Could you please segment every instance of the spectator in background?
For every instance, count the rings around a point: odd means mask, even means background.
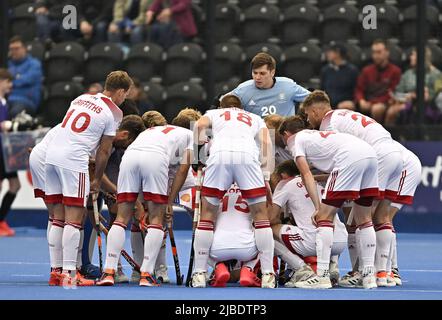
[[[123,117],[124,117],[128,115],[140,115],[140,111],[138,109],[137,105],[134,101],[130,99],[126,99],[119,107],[120,109],[123,113]]]
[[[122,43],[124,34],[125,35],[129,36],[131,44],[141,43],[144,39],[145,17],[145,13],[153,0],[115,0],[113,11],[113,19],[108,28],[108,40],[111,42],[115,42]]]
[[[416,76],[417,54],[416,48],[413,48],[410,55],[410,68],[403,74],[399,84],[396,88],[396,93],[393,97],[393,101],[387,111],[385,121],[385,125],[393,125],[395,124],[399,114],[402,113],[405,121],[412,116],[416,101]],[[432,65],[432,53],[430,48],[426,47],[425,50],[425,64],[426,68],[425,79],[425,113],[428,118],[439,117],[438,110],[431,110],[431,103],[435,96],[436,82],[441,73],[436,67]]]
[[[17,172],[6,173],[5,168],[5,161],[3,155],[3,149],[0,145],[0,191],[4,179],[7,179],[9,183],[9,188],[2,200],[0,210],[0,237],[5,236],[15,236],[15,231],[9,227],[5,219],[10,209],[18,191],[20,188],[20,182],[18,178]],[[5,121],[9,120],[8,108],[6,96],[11,90],[13,77],[6,69],[0,69],[0,122],[2,131],[9,131],[4,125]]]
[[[347,61],[348,57],[346,47],[339,42],[328,47],[326,51],[326,57],[328,64],[321,69],[321,89],[327,92],[330,98],[332,106],[339,109],[347,109],[354,110],[355,108],[354,101],[354,92],[358,75],[358,71],[357,67]]]
[[[144,114],[146,112],[154,109],[154,107],[149,101],[147,95],[143,90],[140,81],[136,78],[132,78],[133,80],[133,85],[130,90],[128,97],[128,99],[132,100],[136,105],[140,113],[140,114]]]
[[[19,113],[24,110],[31,115],[35,115],[36,112],[41,99],[42,73],[42,67],[40,61],[28,55],[26,47],[22,39],[18,36],[14,36],[9,42],[9,54],[8,69],[13,77],[13,88],[8,100],[10,108],[9,111],[10,116],[13,118]]]
[[[96,94],[102,92],[104,88],[103,87],[100,83],[96,82],[98,83],[93,83],[89,85],[89,87],[87,91],[87,93],[92,94]]]
[[[355,99],[361,112],[370,116],[378,122],[383,123],[385,113],[392,94],[395,90],[401,78],[401,72],[400,68],[389,61],[389,51],[387,44],[384,40],[375,40],[372,45],[372,57],[373,63],[363,68],[358,78],[355,93]]]
[[[146,24],[152,24],[149,40],[158,44],[165,48],[168,48],[173,45],[178,43],[190,41],[197,33],[197,30],[191,8],[191,0],[154,0],[146,14]]]

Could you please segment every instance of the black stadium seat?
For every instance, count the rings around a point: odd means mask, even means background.
[[[182,44],[177,44],[169,48],[167,52],[167,59],[164,66],[164,83],[167,85],[173,84],[178,82],[187,81],[191,78],[196,77],[200,77],[202,72],[201,67],[201,63],[204,58],[204,53],[202,48],[198,44],[192,43],[180,43]]]
[[[269,43],[261,43],[253,45],[245,48],[245,61],[248,63],[244,63],[243,79],[250,79],[251,75],[251,67],[250,62],[256,54],[260,52],[264,52],[269,54],[275,58],[277,65],[277,71],[280,65],[282,54],[282,49],[278,45]]]
[[[223,42],[237,36],[236,35],[240,18],[240,9],[236,6],[232,4],[217,4],[216,8],[215,17],[215,27],[213,31],[213,36],[216,42]]]
[[[284,12],[284,16],[283,21],[281,26],[282,30],[281,38],[283,43],[287,45],[306,42],[311,38],[315,38],[315,32],[319,19],[319,10],[315,6],[307,4],[299,4],[290,7]]]
[[[287,48],[284,52],[284,62],[283,62],[281,74],[290,78],[297,82],[308,82],[312,78],[318,77],[321,65],[322,50],[317,45],[309,43],[304,44],[300,44]]]
[[[215,63],[213,67],[215,79],[216,82],[223,81],[227,80],[235,76],[240,77],[240,67],[242,62],[244,58],[242,49],[239,45],[231,43],[220,43],[215,46]]]
[[[316,4],[316,0],[294,0],[279,0],[278,3],[279,8],[281,9],[282,13],[284,13],[284,10],[294,5],[301,4]]]
[[[356,0],[358,8],[363,8],[364,6],[371,5],[385,4],[386,2],[386,0],[358,0],[357,2]],[[414,1],[416,0],[412,0]]]
[[[269,39],[277,37],[277,27],[279,27],[280,15],[279,8],[273,5],[257,4],[249,8],[244,11],[244,20],[242,24],[242,41],[249,44],[263,42],[267,42]]]
[[[31,3],[25,3],[13,8],[11,16],[10,33],[12,35],[20,35],[24,41],[29,41],[33,40],[36,36],[36,29],[35,8],[35,4]]]
[[[222,94],[225,94],[231,91],[237,87],[241,82],[242,81],[238,78],[234,77],[226,81],[223,81],[216,83],[215,88],[215,96]]]
[[[45,74],[47,83],[52,83],[60,81],[70,81],[75,76],[81,73],[84,61],[84,57],[85,51],[82,45],[77,42],[64,42],[57,44],[49,51],[48,56],[45,62]]]
[[[118,44],[112,43],[100,43],[95,45],[90,48],[86,62],[84,74],[85,82],[87,84],[104,81],[107,75],[112,71],[119,69],[121,66],[123,58],[123,52],[121,48]]]
[[[38,60],[43,61],[45,57],[45,48],[43,44],[38,40],[33,40],[35,41],[28,42],[27,41],[26,46],[28,53]]]
[[[323,13],[322,32],[322,39],[323,43],[328,43],[333,40],[338,41],[344,42],[351,38],[355,38],[356,34],[355,30],[359,30],[361,28],[357,26],[359,17],[358,18],[359,13],[358,9],[352,5],[346,4],[336,4],[326,8]]]
[[[141,83],[141,87],[144,93],[146,93],[148,101],[152,103],[154,105],[155,109],[161,111],[162,106],[163,106],[165,95],[165,91],[164,87],[160,84],[155,82],[149,81],[150,82],[145,82]]]
[[[268,4],[268,0],[238,0],[238,6],[241,8],[246,9],[254,5],[258,4],[263,5]]]
[[[403,11],[403,21],[401,27],[401,38],[400,36],[401,45],[407,46],[415,44],[416,40],[417,10],[417,5],[412,5],[414,6],[409,7]],[[427,6],[425,29],[426,27],[426,38],[436,38],[441,36],[441,30],[439,20],[439,12],[437,8],[433,6]]]
[[[61,82],[57,82],[51,85],[48,89],[48,93],[46,98],[43,103],[42,108],[42,114],[44,118],[48,123],[45,125],[54,126],[61,122],[67,110],[69,109],[71,101],[81,94],[83,93],[83,89],[78,83],[66,81]]]
[[[193,83],[189,82],[180,82],[166,88],[166,100],[161,112],[168,121],[170,121],[177,115],[179,111],[185,107],[195,107],[202,112],[206,111],[205,104],[206,94],[203,88],[198,84]]]
[[[391,38],[396,36],[396,27],[399,23],[399,10],[395,7],[391,5],[383,4],[376,4],[375,6],[377,10],[377,29],[361,30],[361,44],[365,46],[366,45],[371,45],[372,42],[377,39],[386,39]]]
[[[162,47],[156,44],[152,43],[139,43],[132,47],[125,62],[125,69],[130,76],[137,78],[141,81],[149,81],[152,77],[161,75],[161,70],[163,58],[163,51]]]

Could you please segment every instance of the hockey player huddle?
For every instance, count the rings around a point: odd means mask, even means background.
[[[133,217],[132,230],[145,233],[144,241],[138,236],[138,243],[132,242],[132,251],[140,271],[133,270],[132,278],[142,286],[158,286],[167,279],[164,239],[173,219],[172,206],[180,191],[195,187],[196,168],[202,171],[201,208],[193,245],[194,262],[192,268],[191,287],[224,287],[229,282],[239,282],[240,286],[276,288],[278,281],[286,287],[327,289],[334,286],[370,288],[400,285],[393,218],[402,205],[411,205],[416,187],[420,183],[421,163],[412,152],[393,140],[388,132],[371,118],[349,110],[332,110],[327,95],[321,91],[314,91],[305,98],[301,108],[307,117],[270,115],[265,118],[243,110],[240,99],[230,93],[221,99],[219,108],[207,111],[204,115],[193,109],[183,109],[169,125],[159,112],[151,111],[141,117],[131,116],[123,117],[118,105],[124,101],[132,82],[126,72],[114,71],[107,76],[104,93],[94,95],[84,94],[73,101],[61,124],[53,128],[31,153],[30,164],[36,196],[44,200],[49,212],[48,238],[51,268],[49,284],[67,286],[114,285],[127,226]],[[81,229],[85,219],[87,203],[95,200],[100,191],[110,191],[105,185],[109,157],[117,147],[126,151],[116,167],[113,190],[116,194],[116,217],[107,236],[104,270],[99,280],[87,280],[77,271]],[[341,277],[339,271],[339,257],[348,246],[353,270]],[[346,221],[340,221],[337,211],[342,208]],[[89,170],[90,156],[96,160],[93,170]],[[163,270],[157,268],[160,259]]]

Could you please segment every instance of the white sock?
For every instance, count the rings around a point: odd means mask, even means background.
[[[166,240],[167,232],[165,232],[164,235],[158,255],[155,266],[155,270],[157,270],[159,269],[161,265],[163,265],[167,267],[166,256]]]
[[[161,225],[147,225],[147,233],[145,238],[144,249],[144,257],[143,262],[141,268],[140,267],[141,272],[147,272],[153,275],[156,260],[160,249],[164,234],[164,232]]]
[[[269,220],[261,220],[255,222],[255,240],[256,246],[259,252],[262,273],[274,273],[273,263],[274,251],[274,242],[272,229],[271,229]]]
[[[143,261],[144,251],[144,244],[140,229],[138,227],[136,228],[132,227],[130,237],[133,257],[135,261],[139,265],[141,265]],[[134,224],[131,225],[134,226]]]
[[[396,232],[393,232],[392,242],[392,246],[393,250],[392,255],[391,267],[396,269],[398,268],[397,255],[397,239]]]
[[[80,233],[81,225],[67,222],[64,228],[62,241],[63,249],[63,271],[72,271],[76,270],[77,262],[77,256],[79,247],[80,239]]]
[[[49,218],[47,228],[47,240],[49,244],[49,235],[52,224],[53,219],[51,218]]]
[[[77,269],[80,269],[82,265],[82,251],[84,239],[84,230],[82,227],[80,230],[80,235],[79,246],[77,256]]]
[[[125,239],[125,233],[126,225],[118,222],[114,222],[109,232],[107,237],[106,252],[106,259],[104,269],[111,269],[115,271],[117,270],[118,264],[119,259],[122,248],[123,250]]]
[[[385,223],[383,224],[375,226],[376,234],[376,244],[375,263],[375,267],[377,272],[386,271],[387,263],[390,256],[390,249],[393,235],[392,230],[392,225],[389,223]]]
[[[48,238],[49,248],[49,252],[51,268],[59,268],[63,266],[63,248],[62,244],[64,225],[64,221],[54,219],[49,234]]]
[[[374,275],[375,270],[374,269],[374,264],[376,249],[376,233],[373,226],[371,221],[358,226],[359,230],[358,234],[360,239],[360,258],[359,262],[362,273],[363,276],[370,275]]]
[[[299,257],[291,252],[286,246],[278,241],[274,241],[275,250],[275,254],[279,256],[282,260],[284,260],[291,269],[295,270],[295,271],[299,269],[304,265],[305,265],[304,261]]]
[[[356,233],[355,235],[356,230],[349,230],[348,235],[348,249],[351,263],[352,269],[353,270],[355,270],[355,266],[357,261],[359,252],[358,248],[358,244],[356,240]]]
[[[334,227],[333,222],[326,220],[320,220],[322,221],[317,221],[316,238],[317,265],[317,272],[318,276],[323,277],[328,277],[329,273],[329,266],[331,254],[331,248],[333,244],[334,231]]]
[[[208,220],[200,220],[197,229],[195,230],[194,249],[194,268],[193,272],[207,272],[207,263],[209,256],[210,250],[213,240],[214,231],[213,230],[213,222]]]

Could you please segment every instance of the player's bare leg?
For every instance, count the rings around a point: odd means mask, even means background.
[[[352,209],[352,214],[358,227],[356,231],[356,241],[359,245],[360,250],[359,263],[359,268],[362,274],[362,284],[364,288],[368,289],[377,287],[374,274],[375,272],[374,264],[376,248],[376,235],[371,216],[371,212],[372,198],[361,198],[356,200]]]
[[[154,270],[156,261],[160,250],[164,235],[163,224],[166,211],[166,205],[155,203],[151,201],[147,201],[146,206],[149,213],[149,224],[147,227],[147,232],[144,244],[144,258],[140,269],[141,271],[140,286],[157,286],[159,285],[157,281],[154,277]]]
[[[276,279],[273,268],[274,246],[273,232],[271,228],[267,210],[266,197],[259,197],[257,198],[253,198],[247,199],[250,211],[255,227],[255,238],[256,246],[259,252],[262,274],[261,288],[276,288]]]
[[[209,257],[210,249],[213,239],[214,233],[213,222],[216,216],[219,206],[219,199],[217,198],[203,196],[201,200],[201,207],[202,205],[200,220],[195,231],[194,250],[195,257],[194,260],[194,268],[192,278],[192,287],[206,287],[207,262]]]
[[[393,239],[394,235],[392,231],[393,227],[390,216],[391,204],[390,200],[384,199],[379,202],[376,207],[373,218],[374,225],[376,233],[376,250],[375,263],[377,283],[378,286],[388,286],[387,264],[390,254],[390,249]]]
[[[116,219],[110,229],[107,237],[106,258],[104,269],[105,269],[101,278],[97,283],[97,285],[102,286],[106,286],[113,285],[115,281],[114,278],[116,271],[118,267],[118,263],[121,251],[123,249],[125,240],[125,232],[127,225],[133,214],[133,208],[135,202],[120,202],[118,205],[118,211]]]

